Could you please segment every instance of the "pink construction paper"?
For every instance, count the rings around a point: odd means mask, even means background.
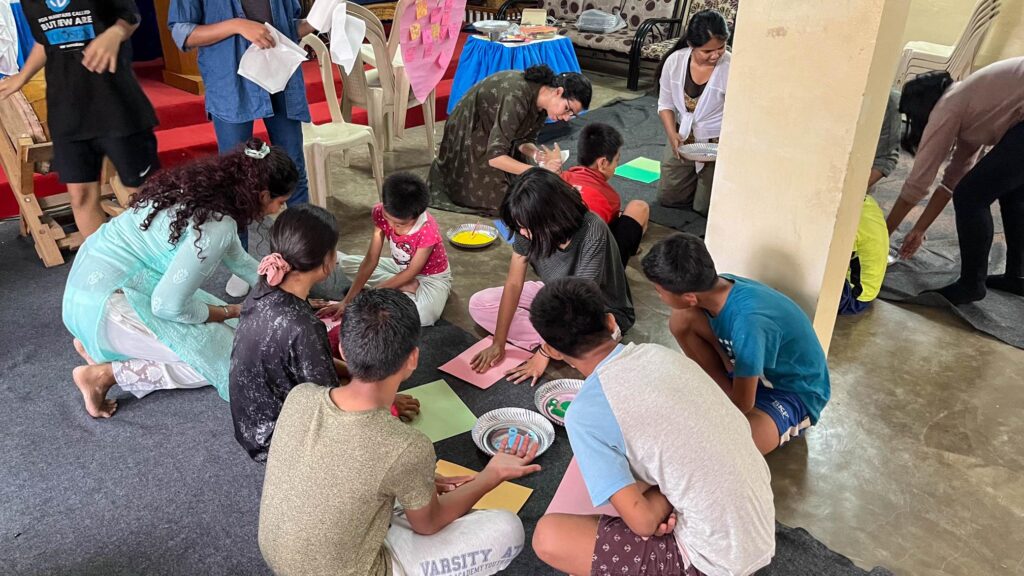
[[[442,17],[442,13],[440,11],[434,10],[430,15],[429,19],[431,23],[437,23],[441,21]]]
[[[404,62],[411,64],[404,68],[416,99],[422,102],[439,83],[450,64],[458,39],[458,32],[461,28],[464,19],[466,0],[445,0],[445,8],[449,14],[449,34],[429,43],[424,39],[411,39],[410,28],[413,24],[420,24],[422,30],[429,33],[431,18],[430,14],[421,18],[416,17],[416,2],[400,3],[402,10],[398,17],[400,28],[400,41]],[[422,45],[423,54],[421,58],[416,48]],[[445,58],[437,58],[434,54],[444,54]]]
[[[592,504],[575,456],[571,461],[559,486],[546,512],[548,514],[555,513],[585,515],[603,515],[620,516],[610,504],[595,508]]]
[[[472,359],[478,352],[492,345],[493,338],[488,336],[455,358],[443,365],[439,369],[481,389],[486,389],[505,377],[506,372],[520,365],[531,357],[531,353],[510,345],[506,345],[506,354],[502,362],[482,374],[474,371],[471,366]]]

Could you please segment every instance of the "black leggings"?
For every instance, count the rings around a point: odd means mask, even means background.
[[[988,261],[994,233],[991,205],[998,200],[1000,206],[1007,245],[1006,276],[1020,278],[1024,273],[1024,121],[1011,128],[991,151],[980,160],[962,179],[956,187],[953,197],[961,256],[961,276],[959,283],[965,288],[984,292],[988,268]]]

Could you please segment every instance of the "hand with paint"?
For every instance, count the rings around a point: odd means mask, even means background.
[[[536,456],[539,448],[539,442],[532,442],[528,436],[522,435],[517,435],[510,446],[506,446],[502,451],[495,454],[481,473],[488,476],[495,486],[504,481],[516,479],[541,470],[541,466],[531,463]]]

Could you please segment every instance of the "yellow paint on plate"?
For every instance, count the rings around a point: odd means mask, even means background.
[[[452,239],[455,243],[470,246],[481,246],[489,243],[493,241],[493,238],[489,235],[485,233],[469,231],[463,231],[455,234]]]

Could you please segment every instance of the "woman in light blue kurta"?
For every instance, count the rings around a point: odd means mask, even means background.
[[[280,209],[298,182],[298,172],[286,153],[255,139],[234,153],[201,161],[153,176],[139,191],[126,212],[103,225],[81,247],[68,278],[63,301],[63,321],[76,340],[76,348],[89,365],[74,369],[74,381],[84,396],[87,411],[94,417],[109,417],[117,407],[105,394],[114,383],[140,397],[156,389],[197,387],[212,384],[225,400],[228,393],[228,373],[234,330],[224,322],[238,317],[238,305],[230,306],[198,288],[221,263],[252,286],[257,281],[257,262],[242,248],[236,231]]]

